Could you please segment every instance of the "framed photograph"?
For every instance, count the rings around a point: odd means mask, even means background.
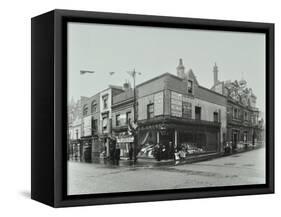
[[[274,24],[263,23],[155,16],[61,10],[55,10],[45,14],[32,18],[32,193],[33,199],[55,207],[168,200],[273,193],[274,189]]]

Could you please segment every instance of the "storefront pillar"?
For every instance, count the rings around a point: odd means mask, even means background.
[[[158,144],[160,141],[159,136],[160,138],[159,131],[157,131],[157,136],[156,143]]]
[[[176,129],[175,131],[175,145],[177,148],[178,143],[177,145],[178,137],[178,133]]]
[[[107,137],[104,143],[105,148],[106,146],[106,157],[109,157],[110,155],[109,144],[108,139]]]

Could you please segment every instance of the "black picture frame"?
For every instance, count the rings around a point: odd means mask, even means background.
[[[61,207],[121,203],[170,200],[181,199],[215,197],[260,194],[274,193],[274,23],[263,23],[217,20],[171,17],[109,13],[63,10],[54,10],[31,19],[31,50],[32,106],[32,116],[31,173],[31,198],[54,207]],[[67,117],[67,76],[66,53],[67,49],[66,32],[66,25],[69,21],[93,23],[116,24],[145,26],[179,28],[249,32],[266,33],[266,133],[266,184],[258,185],[251,185],[201,188],[189,189],[132,192],[120,193],[79,195],[71,196],[66,196],[66,164],[67,160],[66,149],[67,133],[66,129]]]

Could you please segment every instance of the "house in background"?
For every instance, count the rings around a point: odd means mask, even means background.
[[[263,120],[260,116],[260,112],[256,105],[257,96],[253,92],[251,88],[247,87],[247,81],[243,79],[239,81],[219,81],[218,76],[218,66],[215,64],[213,69],[214,83],[211,89],[216,92],[223,95],[227,98],[227,132],[226,141],[235,151],[235,149],[248,147],[250,145],[254,145],[262,143],[263,139]]]
[[[68,158],[72,160],[75,160],[80,161],[81,159],[81,144],[82,124],[81,101],[81,99],[76,102],[72,99],[68,106]]]
[[[97,94],[88,98],[84,100],[81,106],[82,108],[83,119],[82,120],[82,134],[81,141],[83,148],[83,157],[84,161],[91,161],[96,158],[99,159],[100,152],[102,151],[102,147],[100,139],[101,131],[99,127],[98,127],[100,123],[100,96],[98,92]]]

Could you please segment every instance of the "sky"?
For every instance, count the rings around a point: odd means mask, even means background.
[[[76,100],[83,96],[91,96],[107,88],[109,84],[116,85],[121,85],[127,80],[132,81],[127,72],[134,69],[142,74],[137,77],[136,83],[138,84],[164,73],[168,72],[172,74],[176,75],[176,68],[181,57],[185,66],[186,70],[192,69],[200,85],[210,89],[213,84],[213,67],[216,61],[219,71],[218,75],[220,81],[229,80],[239,80],[243,77],[248,83],[248,87],[252,88],[254,93],[257,97],[257,106],[261,111],[265,111],[265,34],[261,33],[252,33],[221,31],[166,28],[100,24],[90,24],[69,22],[68,27],[68,101],[72,98]],[[80,75],[80,70],[86,70],[95,71],[95,73]],[[112,76],[109,72],[115,72]]]

